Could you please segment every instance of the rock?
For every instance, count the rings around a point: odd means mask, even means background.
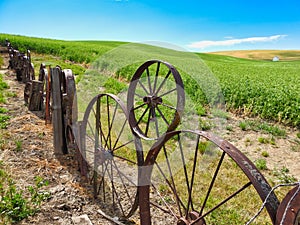
[[[76,216],[72,217],[72,222],[73,220],[74,225],[93,225],[89,218],[87,214],[84,214],[80,216]]]
[[[49,190],[51,194],[53,194],[64,191],[65,189],[66,188],[62,185],[57,185],[59,186],[56,186],[52,188]]]
[[[64,204],[57,205],[57,207],[56,205],[57,209],[65,211],[70,211],[71,209],[72,208],[68,205],[63,203]]]

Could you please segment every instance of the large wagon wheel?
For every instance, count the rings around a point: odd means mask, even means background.
[[[120,219],[124,219],[129,217],[134,213],[138,206],[137,195],[137,166],[136,151],[134,147],[134,139],[128,122],[127,111],[125,106],[119,98],[111,94],[100,94],[92,99],[88,106],[83,119],[81,127],[81,152],[89,165],[89,178],[93,186],[94,197],[100,200],[102,209],[106,214],[116,216]]]
[[[164,218],[165,224],[180,224],[184,225],[191,224],[245,224],[256,212],[262,204],[260,200],[264,201],[271,190],[270,186],[266,180],[251,161],[230,143],[215,136],[209,133],[198,131],[174,131],[167,134],[158,141],[151,149],[146,158],[140,182],[144,184],[140,189],[140,201],[144,203],[140,205],[141,221],[143,225],[151,224],[151,217],[153,224],[157,223],[156,214],[160,217]],[[269,197],[266,206],[267,211],[273,223],[275,222],[277,208],[279,203],[273,191]]]
[[[174,130],[180,122],[180,118],[184,108],[185,98],[182,80],[178,71],[169,63],[157,60],[151,60],[146,62],[137,69],[130,83],[127,100],[127,107],[129,111],[129,122],[134,132],[139,136],[147,139],[148,138],[154,139],[159,137],[165,132]]]

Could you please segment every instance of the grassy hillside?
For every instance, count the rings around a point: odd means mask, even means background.
[[[106,41],[66,41],[36,38],[4,34],[0,34],[0,43],[4,42],[5,38],[9,39],[13,45],[23,51],[28,48],[37,53],[59,56],[62,60],[82,63],[91,67],[86,73],[88,78],[82,84],[93,94],[99,92],[99,86],[105,86],[108,90],[116,93],[122,91],[131,78],[138,66],[145,61],[151,59],[160,59],[172,63],[180,72],[183,78],[186,94],[193,102],[193,106],[198,114],[203,114],[208,105],[222,104],[224,99],[228,110],[253,115],[299,127],[300,123],[300,61],[285,61],[273,62],[269,60],[271,51],[260,60],[256,57],[252,60],[221,55],[200,53],[196,54],[183,52],[151,46],[130,43]],[[298,59],[296,51],[276,53],[280,57],[285,55],[287,59]],[[247,51],[248,59],[250,54],[254,55],[254,52]],[[43,57],[38,57],[38,64],[43,60]],[[103,80],[105,76],[109,76],[108,80]],[[83,88],[84,95],[89,96]],[[50,61],[53,57],[47,56]]]
[[[4,43],[5,39],[9,39],[13,46],[15,48],[24,53],[28,49],[34,52],[42,54],[49,54],[60,57],[65,60],[68,60],[79,63],[89,63],[96,59],[104,53],[126,42],[102,41],[66,41],[50,39],[30,37],[20,36],[18,35],[0,34],[0,43]]]

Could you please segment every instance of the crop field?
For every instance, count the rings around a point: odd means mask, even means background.
[[[199,53],[185,53],[163,48],[143,45],[135,45],[121,42],[103,41],[66,41],[36,38],[13,35],[0,34],[0,42],[3,43],[7,37],[16,47],[23,51],[28,48],[34,53],[38,53],[34,57],[36,68],[43,58],[43,54],[52,55],[53,57],[48,56],[48,64],[67,64],[74,70],[75,74],[79,74],[78,83],[83,73],[98,75],[89,77],[86,82],[91,79],[89,90],[104,80],[100,76],[109,74],[109,79],[105,81],[106,88],[113,92],[120,92],[130,80],[140,62],[150,59],[157,58],[173,63],[183,76],[186,93],[191,99],[196,112],[201,115],[205,114],[210,104],[221,104],[231,111],[259,117],[293,126],[300,127],[300,60],[275,62],[269,61],[243,59],[227,56]],[[116,60],[110,65],[102,60],[109,57]],[[113,63],[118,63],[117,67]]]

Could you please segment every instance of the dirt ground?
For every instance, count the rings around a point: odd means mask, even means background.
[[[0,152],[0,160],[4,162],[7,168],[17,182],[17,186],[24,187],[33,184],[35,175],[50,181],[50,185],[43,189],[51,192],[51,198],[46,202],[42,204],[40,212],[34,216],[24,220],[18,224],[24,225],[31,224],[61,224],[65,225],[72,224],[89,224],[82,222],[76,223],[75,217],[87,215],[92,224],[114,224],[106,219],[96,211],[102,207],[93,199],[91,188],[85,181],[78,171],[76,163],[70,155],[61,157],[54,156],[53,147],[53,137],[51,124],[46,126],[41,114],[34,112],[30,112],[24,103],[23,96],[24,84],[16,81],[14,73],[6,69],[7,67],[7,58],[5,58],[5,65],[1,68],[0,73],[4,74],[4,79],[10,85],[9,92],[14,93],[8,98],[7,103],[1,105],[9,110],[11,117],[8,128],[1,131],[1,136],[6,138],[3,148]],[[276,170],[285,167],[289,169],[289,174],[300,181],[300,139],[295,135],[300,131],[296,129],[280,126],[286,130],[287,135],[283,138],[275,137],[275,145],[267,143],[263,144],[257,140],[261,137],[269,139],[271,135],[253,131],[242,131],[239,126],[239,122],[246,119],[231,114],[226,121],[226,126],[231,128],[224,131],[222,136],[236,146],[253,161],[262,157],[266,160],[268,170],[264,171],[266,176]],[[261,153],[265,151],[269,153],[269,157],[263,157]],[[16,145],[21,143],[21,147]]]

